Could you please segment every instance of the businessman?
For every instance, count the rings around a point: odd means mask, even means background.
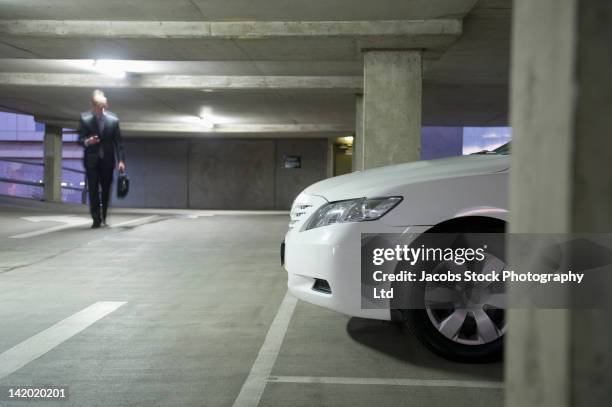
[[[85,148],[84,155],[84,165],[86,172],[89,196],[90,211],[93,221],[92,228],[98,228],[102,225],[106,225],[106,218],[109,201],[114,169],[117,161],[119,172],[125,172],[125,155],[117,116],[106,110],[108,104],[107,99],[102,91],[96,89],[92,94],[91,102],[92,106],[91,110],[81,114],[79,129],[79,143]]]

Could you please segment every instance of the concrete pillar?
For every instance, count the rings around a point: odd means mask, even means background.
[[[44,200],[61,202],[61,188],[62,166],[62,128],[55,126],[45,125],[44,144]]]
[[[510,182],[510,231],[524,233],[559,232],[612,232],[612,173],[610,166],[612,142],[609,131],[612,127],[610,95],[612,91],[611,63],[609,49],[609,28],[612,21],[611,2],[594,0],[514,0],[511,82],[511,122],[513,130],[512,160]],[[603,310],[573,310],[509,309],[509,331],[506,340],[506,407],[576,407],[605,405],[612,399],[612,325],[604,307],[612,308],[610,297],[595,298],[602,303]],[[513,288],[509,294],[516,297],[518,288]],[[572,291],[565,293],[571,302]]]
[[[328,138],[327,153],[327,159],[326,172],[327,178],[332,178],[335,174],[335,138],[331,137],[332,138]]]
[[[363,95],[359,94],[360,95],[356,95],[356,100],[355,133],[353,143],[352,171],[360,171],[364,169],[364,160],[363,137]]]
[[[364,169],[420,160],[421,139],[422,69],[421,52],[412,50],[370,50],[364,52],[364,78],[363,131]]]

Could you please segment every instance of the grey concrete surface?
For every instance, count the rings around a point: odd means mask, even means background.
[[[24,73],[20,72],[4,73],[0,72],[0,86],[72,87],[91,88],[170,89],[207,89],[212,91],[229,90],[311,90],[323,89],[327,90],[353,92],[361,89],[363,84],[361,76],[246,76],[228,75],[224,76],[188,75],[161,75],[151,74],[122,78],[115,78],[99,74]]]
[[[168,208],[188,208],[188,157],[189,142],[185,140],[161,140],[150,139],[146,140],[124,140],[128,173],[131,181],[129,195],[123,199],[117,199],[116,194],[116,188],[113,188],[113,204],[118,206]]]
[[[61,127],[53,126],[46,126],[45,130],[43,147],[44,165],[43,179],[44,185],[44,199],[47,201],[61,201],[62,160],[63,155],[62,150],[62,131]]]
[[[231,0],[222,2],[202,0],[178,0],[171,5],[164,0],[148,0],[148,7],[142,9],[139,4],[126,3],[120,0],[108,0],[104,3],[93,2],[83,3],[77,0],[60,0],[61,7],[55,8],[43,7],[48,4],[43,0],[24,0],[17,3],[1,3],[0,12],[7,19],[22,19],[26,18],[47,19],[77,19],[87,15],[94,15],[103,20],[117,19],[117,8],[122,10],[122,20],[151,21],[161,20],[178,21],[217,21],[230,20],[238,16],[251,21],[304,20],[322,21],[337,20],[357,21],[362,20],[390,20],[396,18],[430,19],[445,16],[461,16],[474,5],[474,0],[443,0],[433,3],[428,0],[416,0],[408,3],[400,0],[382,0],[375,4],[366,4],[355,8],[352,0],[314,0],[307,4],[297,3],[292,7],[286,7],[285,0],[263,0],[257,5],[248,0]]]
[[[325,178],[325,139],[208,139],[204,140],[186,139],[181,140],[148,138],[125,140],[128,173],[131,179],[130,192],[125,199],[113,199],[113,205],[124,207],[220,209],[289,209],[296,195],[309,185]],[[295,155],[300,156],[302,165],[299,169],[284,169],[284,156]]]
[[[336,159],[335,150],[335,138],[328,138],[326,148],[326,177],[329,178],[335,176]]]
[[[278,263],[278,244],[286,229],[287,215],[227,213],[197,218],[199,211],[160,211],[160,219],[140,226],[94,230],[75,228],[19,241],[7,238],[3,231],[22,232],[33,226],[20,217],[54,213],[83,215],[79,207],[58,207],[13,200],[12,205],[0,204],[0,257],[3,266],[9,265],[6,254],[12,252],[21,263],[18,268],[0,270],[0,354],[97,301],[127,301],[122,307],[0,381],[0,387],[42,383],[69,386],[70,400],[59,404],[67,406],[231,406],[246,379],[286,290],[286,275]],[[410,334],[402,333],[394,324],[350,318],[300,302],[292,318],[271,375],[285,375],[478,380],[500,382],[502,365],[463,365],[445,361],[425,350]],[[421,405],[488,406],[501,405],[503,390],[447,387],[266,383],[260,406]],[[110,223],[152,213],[114,209]],[[41,402],[0,402],[8,406],[37,406]]]
[[[326,170],[324,164],[327,144],[327,140],[323,139],[309,140],[299,139],[295,140],[291,139],[278,139],[275,146],[276,154],[275,161],[276,165],[275,174],[275,199],[274,208],[279,209],[290,209],[292,203],[299,193],[306,187],[316,182],[326,178]],[[299,156],[301,161],[301,168],[289,169],[284,167],[284,157],[293,155]]]
[[[273,140],[213,140],[192,143],[189,153],[189,208],[240,209],[246,206],[250,209],[270,209],[274,207],[275,169],[275,144]]]
[[[612,86],[610,50],[610,22],[612,18],[612,3],[588,0],[564,1],[545,0],[536,2],[520,0],[515,2],[513,21],[511,111],[513,132],[512,163],[510,181],[510,231],[520,233],[609,233],[612,228],[612,205],[610,159],[612,141],[609,136]],[[597,309],[511,309],[509,313],[509,331],[506,350],[508,391],[507,407],[568,407],[610,404],[612,396],[612,327],[608,319],[612,303],[609,294],[594,293],[591,298],[602,305]],[[576,292],[568,289],[565,293],[566,304],[571,304]],[[521,295],[520,287],[511,287],[511,297]]]
[[[316,125],[348,132],[354,131],[354,99],[347,91],[346,82],[352,83],[363,74],[362,48],[426,48],[423,93],[423,123],[430,125],[507,125],[508,66],[511,0],[411,1],[386,0],[375,5],[359,4],[359,8],[345,0],[334,0],[287,7],[275,0],[265,0],[255,7],[249,2],[241,0],[232,1],[180,2],[170,8],[162,2],[130,3],[115,1],[102,5],[92,1],[61,0],[52,10],[36,0],[0,4],[2,18],[7,31],[22,28],[21,35],[0,34],[0,69],[8,78],[1,87],[0,102],[4,109],[32,114],[40,121],[68,127],[86,106],[90,88],[72,88],[77,81],[63,75],[100,75],[92,66],[92,59],[117,59],[133,77],[126,81],[105,80],[94,84],[115,86],[117,82],[161,86],[165,89],[107,88],[112,108],[122,119],[130,136],[159,134],[164,123],[167,135],[179,135],[188,127],[190,133],[206,134],[195,126],[185,126],[189,120],[196,120],[202,106],[212,106],[220,124],[260,125]],[[232,30],[248,28],[248,35],[262,34],[260,27],[273,27],[274,37],[237,39],[209,38],[167,39],[160,35],[159,27],[168,28],[167,22],[194,28],[194,33],[215,22]],[[426,26],[427,21],[462,21],[462,35],[392,35],[399,27]],[[133,30],[142,24],[155,26],[147,38],[99,38],[116,35],[115,31]],[[96,32],[96,38],[81,38],[62,30],[60,37],[50,38],[39,31],[60,31],[60,25],[81,27],[87,35]],[[319,38],[294,37],[305,26],[307,32],[324,26],[330,29]],[[364,34],[373,33],[372,27],[385,28],[374,41],[363,41]],[[93,29],[91,21],[108,26],[110,20],[119,24],[101,31]],[[430,49],[439,40],[450,45],[448,36],[454,42],[446,49]],[[304,137],[300,132],[284,129],[284,134],[291,137]],[[33,20],[62,20],[54,23],[40,23]],[[301,80],[315,77],[316,86]],[[13,81],[23,73],[27,82]],[[359,36],[351,36],[347,28],[358,31]],[[243,127],[243,135],[249,136],[249,127]],[[318,137],[329,136],[318,129]],[[337,79],[346,84],[337,88]],[[186,83],[194,89],[181,89]],[[51,85],[67,84],[71,87],[59,87]]]
[[[422,83],[422,56],[420,51],[406,50],[398,50],[386,51],[372,50],[364,53],[363,137],[363,168],[367,169],[420,160],[421,145]]]
[[[252,39],[264,40],[282,38],[309,38],[326,39],[332,41],[338,38],[359,39],[367,44],[368,40],[378,44],[384,49],[388,38],[393,40],[402,39],[410,44],[419,44],[421,48],[432,48],[443,47],[453,41],[462,31],[461,18],[435,18],[423,20],[413,20],[345,21],[309,21],[302,18],[297,21],[205,21],[201,22],[179,21],[151,21],[95,20],[88,19],[78,20],[0,20],[0,35],[6,38],[14,37],[15,40],[44,37],[48,39],[62,38],[99,40],[104,39],[124,39],[186,40],[191,39],[206,40],[213,39],[241,41]]]
[[[364,169],[364,152],[363,145],[364,147],[363,130],[363,95],[358,93],[355,97],[355,128],[353,146],[352,169],[354,171],[360,171]]]

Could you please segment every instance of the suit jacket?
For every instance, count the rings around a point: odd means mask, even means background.
[[[119,124],[119,119],[114,113],[106,111],[105,116],[103,131],[100,132],[97,119],[91,111],[81,113],[79,128],[79,135],[78,142],[85,147],[84,159],[86,164],[94,160],[101,159],[108,163],[115,162],[115,158],[120,161],[125,161],[125,156]],[[85,146],[85,140],[96,133],[100,139],[99,143]]]

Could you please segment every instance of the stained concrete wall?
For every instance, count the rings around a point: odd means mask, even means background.
[[[131,182],[129,196],[121,201],[114,197],[113,206],[172,208],[217,209],[288,209],[296,195],[308,185],[325,178],[327,139],[206,139],[202,140],[172,139],[134,139],[125,141],[128,171]],[[283,162],[286,155],[300,155],[302,167],[298,169],[284,169]]]
[[[128,196],[123,199],[118,199],[113,190],[113,206],[170,208],[186,208],[188,193],[188,175],[187,160],[189,143],[185,140],[125,140],[126,162],[128,174],[131,182]]]
[[[276,175],[275,208],[289,208],[295,198],[305,187],[325,178],[326,178],[326,163],[327,139],[314,140],[308,139],[288,139],[284,140],[276,140]],[[297,155],[301,157],[301,168],[291,169],[285,169],[283,163],[285,155]]]
[[[189,156],[189,208],[238,209],[274,209],[274,181],[275,171],[274,148],[275,142],[271,140],[207,140],[191,142]]]

